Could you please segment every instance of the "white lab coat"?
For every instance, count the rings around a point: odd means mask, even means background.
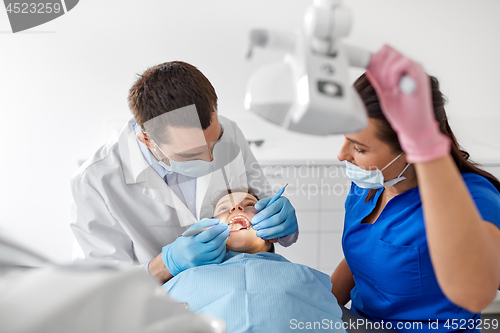
[[[103,146],[88,160],[79,169],[70,182],[74,201],[71,228],[86,260],[104,260],[108,262],[135,263],[146,264],[161,252],[162,247],[172,242],[191,225],[204,218],[212,217],[215,201],[227,190],[221,170],[196,179],[196,218],[164,181],[148,164],[143,157],[133,130],[133,117],[122,130],[117,140]],[[240,147],[240,154],[225,168],[230,188],[246,187],[250,186],[261,198],[272,195],[265,176],[256,161],[241,131],[234,122],[219,115],[219,120],[224,129],[224,133],[219,143],[232,142]],[[288,246],[296,240],[298,233],[281,239],[284,246]],[[217,160],[217,152],[213,158]]]

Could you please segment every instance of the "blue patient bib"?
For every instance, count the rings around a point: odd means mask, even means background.
[[[223,262],[218,265],[206,265],[189,269],[179,274],[170,280],[163,286],[176,301],[188,303],[188,307],[193,311],[217,317],[227,322],[227,332],[289,332],[293,330],[308,330],[345,332],[342,325],[342,311],[331,291],[332,286],[328,275],[306,266],[292,263],[280,255],[272,253],[261,253],[253,254],[228,252]]]

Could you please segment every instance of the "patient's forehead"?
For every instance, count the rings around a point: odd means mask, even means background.
[[[246,198],[247,200],[248,201],[258,201],[256,197],[251,194],[244,192],[232,192],[234,193],[228,194],[223,197],[217,202],[216,207],[217,207],[221,205],[232,205],[232,201],[234,201],[234,205],[243,202]]]

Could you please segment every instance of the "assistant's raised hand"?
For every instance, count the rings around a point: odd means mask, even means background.
[[[389,46],[385,44],[378,52],[373,55],[366,73],[368,79],[375,89],[380,102],[383,113],[397,134],[402,148],[406,154],[407,161],[411,163],[421,163],[434,160],[449,154],[451,142],[449,138],[440,132],[439,125],[436,120],[432,103],[432,95],[430,77],[426,74],[421,65],[404,56]],[[416,89],[410,94],[402,92],[399,86],[400,81],[404,75],[411,77],[416,83]]]

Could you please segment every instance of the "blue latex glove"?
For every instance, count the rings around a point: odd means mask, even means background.
[[[295,233],[298,229],[297,219],[294,208],[288,199],[282,196],[268,207],[266,208],[267,203],[273,198],[265,198],[258,201],[255,205],[255,209],[262,210],[252,218],[251,221],[253,229],[257,230],[257,236],[266,239],[273,239],[283,237]]]
[[[219,223],[220,219],[204,219],[191,226],[188,230],[194,230],[215,226],[196,235],[187,237],[179,237],[172,243],[162,248],[162,259],[169,272],[174,276],[187,269],[193,267],[210,264],[216,264],[221,263],[226,253],[226,245],[230,231],[229,226],[225,223]]]

